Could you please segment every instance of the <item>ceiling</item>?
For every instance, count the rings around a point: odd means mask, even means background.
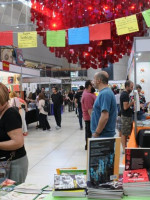
[[[36,24],[33,24],[30,19],[30,8],[29,6],[30,0],[0,0],[0,31],[11,30],[13,30],[14,34],[14,46],[18,46],[17,38],[17,34],[18,32],[27,31],[35,31],[36,29]],[[68,61],[64,58],[56,58],[54,54],[50,52],[48,48],[43,45],[42,37],[38,36],[38,46],[37,48],[33,48],[23,49],[23,54],[25,59],[35,61],[42,63],[45,63],[54,66],[68,67],[69,65]],[[24,4],[26,3],[27,5]]]

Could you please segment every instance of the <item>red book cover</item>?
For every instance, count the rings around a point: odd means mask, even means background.
[[[123,183],[127,183],[142,182],[149,182],[149,179],[148,174],[146,169],[138,169],[136,170],[132,170],[124,171],[123,176]]]

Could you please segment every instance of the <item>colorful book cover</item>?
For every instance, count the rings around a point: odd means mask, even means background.
[[[142,182],[149,182],[149,179],[148,174],[146,169],[135,169],[137,170],[132,170],[124,171],[123,176],[123,183],[127,183]]]
[[[72,169],[60,169],[60,175],[68,175],[66,174],[71,175],[75,175],[82,174],[86,175],[87,171],[86,170]]]
[[[106,183],[114,180],[118,180],[119,174],[119,169],[120,149],[120,138],[93,138],[89,139],[88,161],[88,167],[87,171],[88,175],[88,181],[90,181],[93,185],[98,186],[103,183]]]
[[[81,174],[79,175],[54,175],[54,189],[56,190],[60,190],[75,189],[82,189],[86,188],[87,184],[86,186],[86,176]]]
[[[77,167],[71,167],[69,168],[57,168],[56,171],[57,174],[60,175],[60,170],[66,170],[77,169]]]
[[[129,170],[142,169],[147,168],[145,169],[150,170],[150,148],[126,148],[125,151],[125,170]]]

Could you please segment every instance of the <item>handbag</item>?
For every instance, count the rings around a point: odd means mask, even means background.
[[[16,105],[16,102],[14,97],[14,104],[15,106],[12,107],[15,109],[18,113],[19,111],[19,109]]]
[[[10,158],[6,161],[0,161],[0,183],[4,181],[5,179],[9,177],[10,170],[11,166],[11,161],[15,155],[15,152],[13,152],[10,154]]]

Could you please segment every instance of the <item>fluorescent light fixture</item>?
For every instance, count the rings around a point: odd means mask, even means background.
[[[138,61],[138,58],[136,58],[136,61]]]
[[[143,54],[139,53],[138,52],[138,56],[141,56]]]
[[[23,3],[25,5],[30,7],[31,9],[31,1],[22,0],[18,0],[18,1]]]
[[[3,4],[0,6],[4,8],[6,6]]]

